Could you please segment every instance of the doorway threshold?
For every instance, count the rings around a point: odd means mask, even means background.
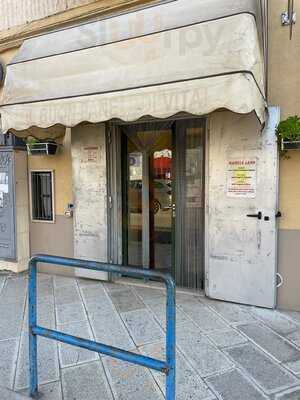
[[[148,281],[136,279],[128,278],[119,278],[110,283],[113,283],[121,285],[128,285],[140,287],[150,288],[158,290],[164,290],[165,292],[165,285],[159,282]],[[205,297],[205,293],[204,290],[196,290],[185,288],[180,287],[176,287],[176,291],[177,293],[181,293],[193,296],[204,297]]]

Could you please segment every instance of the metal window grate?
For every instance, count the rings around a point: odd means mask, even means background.
[[[35,171],[31,173],[31,186],[32,208],[32,219],[42,221],[53,221],[53,201],[52,178],[52,171]]]

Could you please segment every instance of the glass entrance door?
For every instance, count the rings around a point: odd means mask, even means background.
[[[172,166],[173,134],[170,123],[164,124],[142,124],[123,127],[123,139],[122,143],[123,153],[123,169],[125,173],[123,177],[123,218],[124,258],[131,266],[142,266],[146,268],[153,268],[166,271],[172,268],[172,206],[173,202],[172,189]]]
[[[159,123],[135,124],[121,127],[122,134],[123,230],[123,264],[172,272],[175,277],[178,285],[196,289],[202,287],[203,277],[203,230],[204,226],[203,213],[203,203],[204,129],[203,120],[196,120],[168,121]]]

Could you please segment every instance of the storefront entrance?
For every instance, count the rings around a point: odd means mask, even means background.
[[[121,126],[122,174],[123,264],[172,272],[178,285],[194,289],[203,289],[204,269],[204,162],[205,122],[202,118],[185,120],[142,123]]]

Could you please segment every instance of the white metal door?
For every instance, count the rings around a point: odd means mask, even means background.
[[[276,306],[276,281],[277,263],[276,259],[277,243],[277,226],[276,221],[278,182],[278,153],[276,140],[275,129],[280,117],[279,109],[275,107],[270,107],[268,120],[265,129],[260,134],[260,127],[254,115],[240,116],[230,113],[220,113],[212,117],[209,139],[208,162],[208,185],[206,263],[206,292],[209,297],[222,300],[271,308]],[[244,168],[238,167],[244,164]]]

